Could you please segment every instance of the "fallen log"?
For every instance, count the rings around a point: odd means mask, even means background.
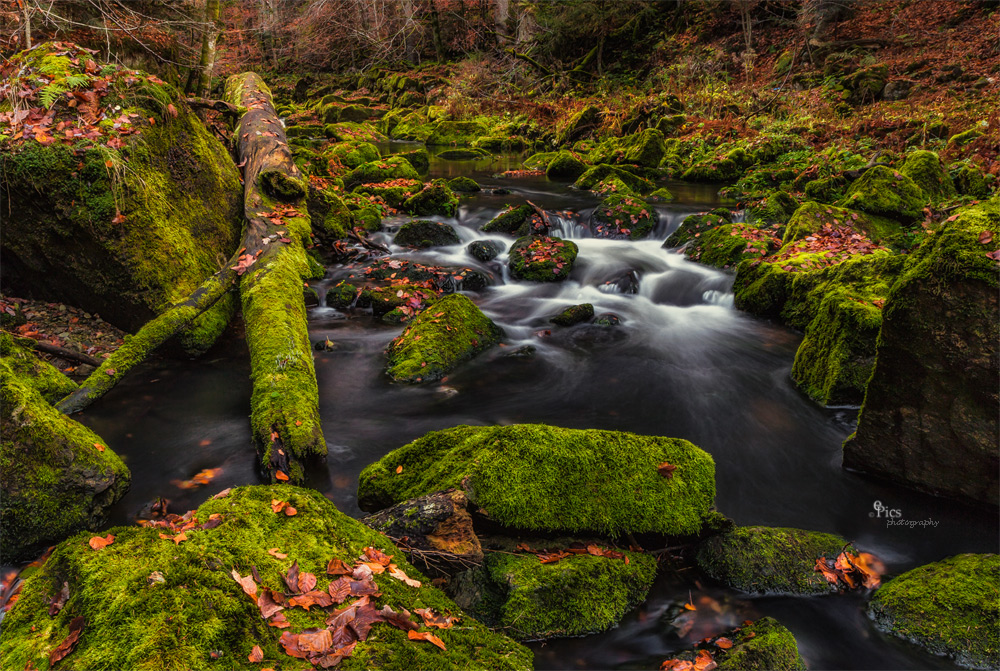
[[[33,346],[36,350],[50,354],[63,359],[97,367],[101,365],[102,361],[83,353],[54,345],[41,341],[35,341]]]
[[[305,464],[327,454],[319,417],[318,393],[303,298],[303,279],[310,274],[304,246],[310,239],[310,222],[306,207],[307,183],[295,164],[266,84],[253,72],[230,76],[225,87],[224,101],[246,110],[235,133],[236,155],[244,171],[245,238],[262,243],[258,249],[248,245],[241,262],[247,265],[239,286],[252,370],[251,428],[263,470],[276,480],[303,482]]]

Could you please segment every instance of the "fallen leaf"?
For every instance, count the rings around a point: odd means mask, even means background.
[[[663,477],[667,479],[671,479],[675,470],[676,470],[677,466],[667,462],[663,462],[657,466],[657,470],[659,474]]]
[[[288,504],[287,502],[279,500],[272,499],[271,504],[272,511],[275,513],[281,512]]]
[[[422,619],[425,625],[429,627],[436,627],[442,629],[452,628],[453,624],[461,618],[436,614],[429,608],[424,609],[415,609],[414,612],[418,614]]]
[[[395,470],[395,472],[398,474],[402,473],[403,469],[403,466],[399,464]]]
[[[276,593],[264,586],[256,602],[263,618],[268,619],[284,610],[284,606],[275,598],[275,594],[279,594],[278,595],[282,601],[284,598],[284,594]]]
[[[99,451],[102,452],[105,450],[105,446],[99,443],[94,443],[94,447]]]
[[[289,480],[289,476],[282,471],[281,470],[277,470],[275,474],[275,478],[280,481],[287,481]]]
[[[212,499],[219,499],[227,497],[232,490],[231,487],[223,490],[213,496]]]
[[[341,560],[337,558],[332,558],[329,562],[326,571],[327,575],[352,575],[354,568],[346,564]]]
[[[420,632],[412,630],[407,632],[410,640],[430,642],[442,650],[446,650],[445,645],[441,639],[428,632]]]
[[[371,561],[382,565],[383,566],[389,566],[391,562],[392,556],[386,554],[380,550],[372,547],[366,547],[363,551],[365,556]]]
[[[65,639],[49,654],[49,664],[53,665],[64,658],[72,652],[79,639],[85,623],[84,617],[78,616],[71,621],[69,627],[69,632]]]
[[[268,620],[268,625],[277,628],[281,629],[286,628],[291,626],[291,624],[287,619],[284,614],[279,612],[278,614]]]
[[[422,583],[417,580],[409,578],[402,570],[397,567],[389,567],[388,573],[393,577],[403,582],[407,585],[411,587],[419,588]]]
[[[293,507],[289,505],[285,508],[284,512],[286,516],[294,516],[297,514],[297,510]]]
[[[234,579],[242,588],[244,592],[256,602],[258,599],[257,591],[258,591],[256,582],[254,580],[252,574],[242,578],[239,573],[234,568],[231,572],[231,574]]]
[[[94,536],[90,539],[88,544],[92,549],[97,550],[113,544],[115,537],[114,535],[109,534],[105,537]]]
[[[69,597],[69,583],[64,581],[59,594],[50,600],[50,606],[48,612],[49,616],[54,616],[58,614],[65,605]]]
[[[279,548],[272,548],[267,551],[270,555],[275,557],[279,559],[285,559],[288,555],[280,552]]]
[[[979,234],[978,239],[979,244],[988,244],[993,241],[993,236],[992,232],[988,230],[984,230]]]
[[[262,650],[258,645],[254,645],[251,652],[248,656],[248,661],[255,663],[259,663],[263,661],[263,654]]]
[[[711,654],[708,650],[700,650],[697,654],[694,663],[694,667],[695,671],[711,671],[719,666],[714,660]]]
[[[721,637],[715,640],[715,645],[722,649],[730,649],[733,645],[732,640],[726,637]]]

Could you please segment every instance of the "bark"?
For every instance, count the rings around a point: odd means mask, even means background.
[[[240,122],[236,137],[237,158],[244,167],[244,205],[248,238],[267,244],[245,250],[256,259],[240,281],[241,302],[252,369],[251,429],[264,471],[274,479],[303,482],[306,464],[327,454],[318,412],[318,394],[303,298],[303,279],[309,273],[304,246],[311,234],[306,204],[307,184],[293,160],[280,122],[272,104],[270,91],[255,73],[230,76],[226,84],[225,101],[247,110]],[[282,211],[284,220],[273,215]]]
[[[35,341],[33,345],[36,350],[57,356],[63,359],[97,367],[101,365],[102,361],[83,353],[39,341]]]
[[[211,81],[216,55],[216,45],[219,32],[220,0],[207,0],[206,5],[205,23],[199,67],[199,81],[197,92],[199,96],[207,96],[211,88]]]

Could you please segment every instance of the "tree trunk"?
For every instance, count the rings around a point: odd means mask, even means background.
[[[436,0],[430,0],[430,19],[432,30],[432,36],[436,57],[439,62],[443,62],[445,59],[444,43],[442,38],[440,20]]]
[[[32,46],[31,23],[31,8],[29,7],[28,0],[19,0],[18,3],[22,10],[24,23],[25,49],[30,49]]]
[[[311,233],[305,201],[308,185],[295,165],[267,86],[255,73],[244,73],[227,79],[225,98],[228,103],[247,109],[236,132],[237,156],[244,166],[244,204],[248,237],[263,243],[259,249],[246,248],[254,259],[240,282],[241,301],[252,370],[251,428],[264,471],[276,480],[304,481],[304,465],[327,454],[318,412],[318,393],[303,297],[303,279],[309,273],[304,246]]]
[[[207,97],[211,89],[211,81],[216,55],[216,45],[219,32],[220,0],[206,0],[205,25],[199,67],[199,79],[198,88],[196,92],[198,96]]]

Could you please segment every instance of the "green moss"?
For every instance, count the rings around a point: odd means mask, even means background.
[[[590,155],[590,161],[596,164],[621,163],[637,165],[649,168],[654,168],[658,167],[665,153],[663,133],[656,129],[650,128],[638,133],[620,138],[611,138],[601,143]]]
[[[848,179],[840,175],[835,175],[812,180],[805,185],[805,196],[811,200],[823,203],[832,203],[841,199],[844,195],[849,185]]]
[[[404,223],[398,230],[392,242],[397,245],[421,248],[446,245],[459,244],[460,239],[453,227],[446,223],[431,221],[418,220]]]
[[[649,194],[646,198],[647,202],[659,203],[674,201],[674,196],[670,191],[665,188],[659,188]]]
[[[501,427],[459,427],[431,433],[390,453],[361,472],[359,487],[359,505],[366,510],[376,510],[398,502],[451,487],[463,487],[473,503],[486,511],[490,518],[509,528],[573,532],[588,531],[611,534],[654,532],[675,535],[697,533],[715,498],[714,463],[709,455],[683,439],[636,435],[622,432],[567,429],[543,425],[514,425]],[[671,478],[662,477],[656,468],[665,461],[677,466]]]
[[[848,545],[844,539],[834,535],[789,528],[739,527],[732,531],[712,537],[702,543],[697,552],[697,564],[705,573],[726,586],[753,594],[788,595],[823,594],[836,591],[821,574],[813,569],[819,557],[834,558]]]
[[[669,248],[678,247],[696,238],[717,227],[731,223],[731,216],[725,216],[718,214],[707,213],[703,214],[688,215],[681,224],[667,239],[663,246]]]
[[[570,326],[593,318],[594,314],[593,304],[587,303],[568,307],[558,314],[550,319],[551,322],[560,326]]]
[[[450,149],[438,152],[435,157],[443,160],[452,161],[479,160],[489,158],[490,154],[485,150],[474,148],[465,148],[463,149]]]
[[[884,166],[875,166],[867,171],[849,187],[847,193],[838,205],[877,215],[888,217],[906,223],[915,221],[921,217],[923,207],[928,201],[927,195],[909,177]]]
[[[934,201],[943,200],[957,196],[956,191],[951,178],[942,165],[939,157],[935,152],[919,150],[909,153],[899,172],[908,177],[926,194]]]
[[[391,129],[391,137],[394,139],[420,141],[425,141],[432,135],[434,128],[434,124],[427,119],[426,107],[424,109],[409,113],[398,120],[398,123]]]
[[[282,592],[282,576],[295,560],[302,571],[315,574],[324,588],[328,580],[324,570],[332,557],[354,565],[367,546],[386,551],[406,574],[423,582],[420,588],[411,587],[385,573],[373,577],[382,595],[372,598],[377,607],[390,606],[397,611],[423,608],[463,617],[455,628],[435,631],[447,649],[408,640],[406,633],[383,623],[375,624],[369,635],[339,667],[343,669],[404,668],[531,669],[531,652],[461,614],[456,605],[428,582],[385,537],[342,514],[318,492],[286,486],[237,487],[222,499],[210,500],[197,509],[196,518],[203,523],[213,514],[221,515],[222,524],[212,529],[187,532],[188,539],[177,545],[160,537],[158,528],[120,527],[109,530],[116,537],[113,544],[96,552],[87,545],[88,534],[77,535],[60,545],[39,572],[26,581],[19,602],[7,617],[0,652],[6,663],[22,669],[30,660],[37,669],[49,669],[48,654],[65,638],[70,620],[80,615],[87,621],[82,638],[62,666],[91,669],[245,669],[251,646],[260,645],[266,662],[287,669],[310,669],[308,662],[288,657],[278,643],[282,630],[267,625],[256,605],[231,576],[232,569],[245,576],[255,570],[264,586]],[[284,610],[293,632],[322,625],[327,613],[314,607],[309,614],[295,607]],[[58,616],[47,616],[49,595],[57,593],[64,580],[70,584],[70,599]],[[293,518],[271,511],[271,499],[286,501],[299,511]],[[287,559],[274,558],[267,550],[276,547],[289,555]],[[165,579],[158,584],[148,578],[156,570]]]
[[[486,127],[478,121],[441,121],[436,125],[431,133],[425,140],[426,145],[464,146],[471,146],[477,138],[486,134]]]
[[[447,184],[454,192],[470,193],[479,192],[481,189],[480,185],[474,180],[465,176],[461,176],[448,180]]]
[[[593,131],[601,121],[601,111],[593,105],[589,105],[572,115],[557,129],[556,144],[561,145],[571,144]]]
[[[335,159],[348,168],[352,169],[369,162],[377,161],[380,157],[378,149],[372,144],[365,142],[343,142],[335,145],[323,154],[328,159]]]
[[[324,127],[324,133],[327,138],[333,139],[339,142],[346,142],[350,141],[372,143],[383,142],[387,140],[385,136],[377,131],[370,123],[339,122],[341,123],[329,124]]]
[[[23,382],[38,391],[45,400],[51,403],[56,401],[75,390],[78,385],[51,364],[35,355],[33,351],[33,342],[29,339],[16,340],[8,333],[0,330],[0,356],[13,373]]]
[[[452,294],[438,301],[433,307],[419,314],[407,329],[386,348],[387,360],[386,372],[394,382],[424,382],[440,379],[458,365],[499,342],[502,332],[492,321],[481,312],[469,298],[460,294]]]
[[[413,151],[397,154],[397,156],[404,159],[412,165],[414,169],[420,173],[426,172],[429,168],[429,154],[425,146]]]
[[[889,581],[873,597],[868,605],[868,615],[881,630],[917,644],[934,654],[950,656],[963,666],[980,669],[992,669],[1000,665],[1000,556],[993,554],[963,554],[917,568]]]
[[[975,127],[973,127],[965,131],[954,135],[949,138],[948,143],[948,147],[961,147],[977,139],[983,135],[982,131]]]
[[[634,240],[646,237],[654,228],[658,219],[656,211],[645,202],[632,196],[615,194],[605,198],[592,214],[591,229],[596,237],[627,237]]]
[[[528,219],[534,212],[533,208],[528,205],[521,205],[502,212],[490,221],[483,225],[479,230],[489,233],[502,233],[510,235],[527,235],[529,231],[528,228]]]
[[[679,177],[684,180],[702,182],[735,182],[754,161],[742,146],[730,149],[725,155],[711,155],[697,162],[685,170]]]
[[[352,226],[352,216],[338,189],[332,186],[321,189],[310,186],[307,208],[313,232],[321,239],[331,241],[343,238]]]
[[[542,282],[562,281],[568,278],[578,253],[578,247],[574,242],[553,237],[537,236],[524,236],[515,241],[508,252],[510,274],[517,279]]]
[[[833,228],[848,227],[867,234],[875,243],[888,243],[899,239],[903,232],[898,222],[887,218],[811,201],[807,201],[797,208],[788,220],[782,241],[783,246],[819,232],[823,227],[828,225]]]
[[[848,99],[855,104],[870,103],[880,99],[888,79],[888,66],[884,64],[876,64],[856,70],[842,79],[841,84],[848,94]]]
[[[652,182],[629,171],[617,166],[601,164],[590,168],[579,177],[575,183],[576,187],[582,190],[591,190],[601,182],[611,177],[618,178],[634,191],[641,194],[648,193],[653,190],[654,186]]]
[[[540,153],[536,153],[530,156],[522,162],[524,168],[532,170],[545,170],[548,166],[561,152],[542,152]]]
[[[346,174],[343,182],[349,187],[359,184],[378,182],[384,182],[395,179],[419,179],[419,175],[406,159],[396,156],[364,164]]]
[[[725,671],[805,671],[806,667],[799,653],[796,641],[792,633],[772,617],[764,617],[742,627],[730,637],[734,647],[714,655],[718,661],[718,669]]]
[[[555,180],[561,180],[574,181],[587,170],[587,166],[574,155],[567,151],[562,151],[557,153],[545,167],[546,176],[550,179]]]
[[[371,307],[374,317],[379,318],[388,323],[399,323],[406,322],[418,312],[437,302],[440,294],[434,290],[421,286],[409,284],[395,284],[388,287],[378,287],[363,290],[358,298],[358,303]]]
[[[958,193],[980,199],[985,199],[989,197],[990,193],[990,188],[983,176],[982,172],[975,166],[967,164],[961,164],[957,167],[952,165],[951,176],[954,184]]]
[[[628,611],[644,600],[656,574],[657,562],[651,555],[628,552],[629,561],[585,555],[577,555],[549,564],[542,564],[536,555],[488,554],[483,569],[502,596],[495,613],[489,621],[495,627],[519,639],[533,640],[564,636],[577,636],[604,631],[615,626]]]
[[[415,193],[403,203],[402,207],[404,211],[417,216],[437,215],[452,216],[456,213],[459,200],[448,185],[447,181],[443,179],[437,179],[424,186],[422,190]]]
[[[770,225],[777,224],[782,225],[786,223],[798,207],[798,202],[785,191],[777,190],[770,192],[762,201],[748,204],[746,208],[747,219],[758,225]]]
[[[326,306],[342,310],[352,307],[358,294],[358,288],[347,282],[341,281],[336,285],[329,289],[326,294]]]
[[[720,268],[734,267],[744,260],[758,260],[777,249],[779,245],[776,239],[768,235],[762,235],[755,227],[745,224],[733,224],[725,223],[710,229],[690,240],[685,249],[685,254],[689,259]]]
[[[400,208],[404,202],[424,187],[424,183],[419,180],[395,179],[384,183],[374,183],[364,184],[354,188],[352,193],[359,194],[364,194],[380,198],[387,205],[394,208]]]
[[[38,555],[48,545],[84,528],[95,528],[103,522],[107,511],[128,489],[130,474],[123,462],[95,433],[59,412],[45,401],[30,379],[25,378],[14,356],[4,356],[0,361],[0,461],[0,528],[4,541],[0,550],[0,558],[5,563]]]

